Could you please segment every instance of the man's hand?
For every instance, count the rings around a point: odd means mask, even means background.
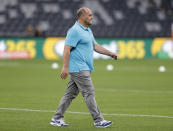
[[[112,53],[111,57],[115,60],[117,60],[117,55],[114,53]]]
[[[60,76],[62,79],[66,79],[68,75],[69,72],[67,71],[69,71],[68,68],[65,68],[63,67],[62,71],[60,75]]]

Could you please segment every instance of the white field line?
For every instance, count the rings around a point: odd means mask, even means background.
[[[116,116],[131,117],[143,117],[158,118],[169,118],[173,119],[173,116],[166,116],[154,115],[150,115],[136,114],[114,114],[102,113],[102,115],[109,116]],[[16,111],[23,111],[38,112],[54,112],[56,111],[50,110],[42,110],[28,109],[14,108],[0,108],[0,110]],[[77,112],[67,111],[67,113],[73,114],[77,114],[88,115],[91,113],[83,112]]]
[[[125,90],[121,89],[107,89],[107,90],[104,88],[95,88],[96,91],[101,91],[114,92],[121,92],[134,93],[145,93],[154,94],[152,93],[157,94],[173,94],[173,91],[159,91],[147,90],[149,91],[143,90],[127,90],[123,89]]]

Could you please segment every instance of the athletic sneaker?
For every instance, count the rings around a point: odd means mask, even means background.
[[[95,127],[98,128],[105,128],[111,125],[112,123],[112,121],[110,121],[102,120],[102,121],[95,123],[94,124]]]
[[[52,117],[50,124],[54,126],[69,126],[69,124],[66,124],[63,119],[60,119],[56,120],[53,118]]]

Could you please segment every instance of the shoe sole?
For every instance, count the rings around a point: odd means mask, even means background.
[[[64,127],[70,126],[68,125],[64,126],[57,124],[53,122],[51,122],[49,123],[53,126]]]
[[[95,126],[95,128],[106,128],[112,125],[112,123],[108,124],[110,125],[104,126]]]
[[[56,123],[51,122],[49,123],[53,126],[62,126],[57,124]]]

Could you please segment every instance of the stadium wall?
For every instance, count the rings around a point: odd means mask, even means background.
[[[62,57],[63,53],[63,48],[65,40],[65,38],[63,37],[50,37],[48,38],[0,38],[0,59],[27,59],[44,58],[50,60],[59,59]],[[165,38],[143,39],[128,39],[107,38],[96,38],[96,41],[106,48],[118,54],[119,59],[134,59],[155,58],[173,58],[173,42],[171,38]],[[96,53],[94,53],[94,58],[97,59],[101,58],[104,59],[109,59],[110,57]]]

